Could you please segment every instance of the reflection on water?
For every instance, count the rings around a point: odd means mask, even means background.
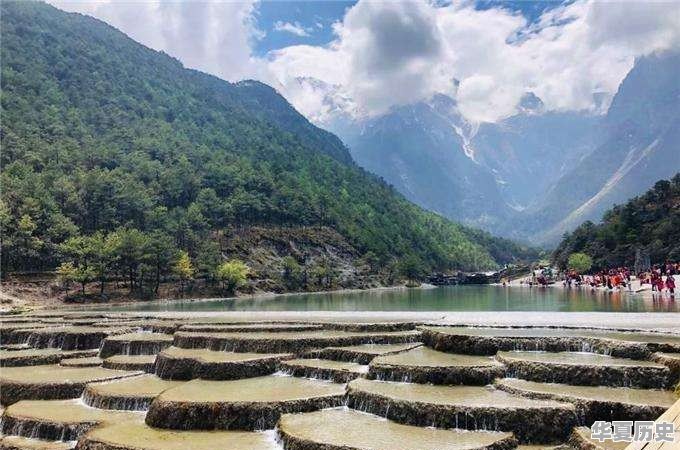
[[[502,287],[497,286],[449,286],[429,289],[404,289],[286,295],[262,298],[223,299],[219,300],[157,303],[139,303],[118,308],[126,310],[163,311],[601,311],[624,312],[680,312],[680,298],[673,300],[667,297],[654,299],[624,292],[592,292],[588,290],[551,288]]]

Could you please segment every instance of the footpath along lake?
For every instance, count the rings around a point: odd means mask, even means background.
[[[680,296],[674,300],[667,296],[655,298],[626,292],[593,292],[583,289],[506,287],[485,285],[481,286],[452,286],[418,289],[379,289],[373,290],[281,295],[259,297],[214,299],[210,300],[137,303],[107,309],[131,311],[504,311],[603,312],[680,312]]]

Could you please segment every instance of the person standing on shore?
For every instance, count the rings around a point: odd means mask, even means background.
[[[650,276],[650,281],[652,289],[652,292],[656,292],[659,285],[659,279],[660,277],[655,270],[652,270]],[[663,283],[660,284],[663,286]]]
[[[664,284],[663,275],[661,275],[660,272],[657,276],[657,290],[660,294],[662,292],[664,288]]]
[[[674,277],[672,274],[668,274],[666,280],[666,287],[669,291],[671,297],[674,297],[675,283]]]

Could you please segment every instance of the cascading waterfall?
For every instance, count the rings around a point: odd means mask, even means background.
[[[121,410],[134,411],[147,411],[154,397],[136,397],[114,396],[104,396],[86,389],[83,393],[81,400],[88,406],[99,409]]]
[[[25,419],[17,419],[5,417],[0,422],[2,434],[7,435],[15,435],[35,439],[39,439],[51,441],[73,441],[78,439],[90,429],[95,423],[64,424],[54,423],[43,423],[35,420]]]

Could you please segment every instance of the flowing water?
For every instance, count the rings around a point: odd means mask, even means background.
[[[345,392],[344,385],[314,380],[284,376],[272,376],[267,376],[229,381],[215,381],[196,379],[182,384],[161,394],[159,398],[167,402],[195,402],[199,403],[222,402],[272,402],[287,401],[328,396],[342,396]]]
[[[185,450],[190,448],[196,450],[213,450],[218,448],[234,450],[280,450],[273,438],[266,432],[226,431],[179,431],[154,428],[145,425],[142,419],[133,422],[106,424],[95,429],[85,437],[87,441],[94,444],[102,442],[117,448],[138,448],[143,443],[144,448],[148,450]]]
[[[445,430],[404,425],[385,420],[373,415],[344,408],[335,408],[309,413],[283,416],[279,428],[284,434],[302,442],[313,442],[335,448],[369,448],[377,450],[406,450],[416,448],[424,450],[460,450],[490,446],[510,437],[510,433],[490,432],[469,432],[457,430]],[[320,422],[326,426],[320,427]]]
[[[185,358],[198,359],[202,361],[219,363],[222,362],[245,362],[285,356],[288,354],[246,353],[240,353],[217,351],[206,349],[187,349],[176,347],[170,347],[162,351],[164,355],[170,358]]]
[[[220,299],[200,301],[152,302],[121,306],[113,309],[122,310],[155,311],[566,311],[657,312],[680,312],[680,297],[673,301],[669,297],[653,298],[626,292],[595,292],[585,289],[505,287],[484,285],[486,286],[450,286],[427,289],[387,289],[360,291],[281,295],[277,296],[234,299]]]
[[[56,365],[40,365],[38,366],[23,366],[2,368],[0,379],[5,382],[28,383],[33,384],[82,383],[109,380],[129,376],[133,373],[131,372],[94,367],[64,367]]]
[[[672,391],[651,389],[635,389],[622,387],[596,386],[581,386],[553,383],[543,383],[512,378],[505,378],[497,381],[497,385],[519,392],[549,396],[556,399],[563,399],[568,397],[607,402],[619,402],[640,405],[658,405],[668,409],[677,399]]]
[[[408,366],[423,367],[464,367],[493,366],[502,366],[492,358],[494,357],[457,354],[446,353],[433,350],[427,347],[422,346],[405,352],[382,356],[377,357],[372,361],[372,365]]]
[[[553,406],[560,404],[550,400],[534,400],[512,395],[488,386],[440,386],[425,384],[373,381],[360,378],[351,382],[349,386],[354,391],[378,395],[405,402],[418,402],[439,405],[456,405],[495,408],[513,408]]]
[[[95,408],[105,409],[141,411],[146,410],[153,399],[165,390],[181,385],[181,382],[177,381],[164,380],[154,375],[148,374],[135,377],[128,378],[111,382],[95,383],[88,384],[82,396],[84,403]]]
[[[498,357],[505,360],[525,361],[552,364],[583,365],[584,366],[598,366],[643,367],[654,367],[662,369],[666,366],[660,364],[648,361],[643,361],[621,358],[615,358],[610,356],[585,352],[554,352],[532,351],[514,351],[510,352],[498,352]]]

